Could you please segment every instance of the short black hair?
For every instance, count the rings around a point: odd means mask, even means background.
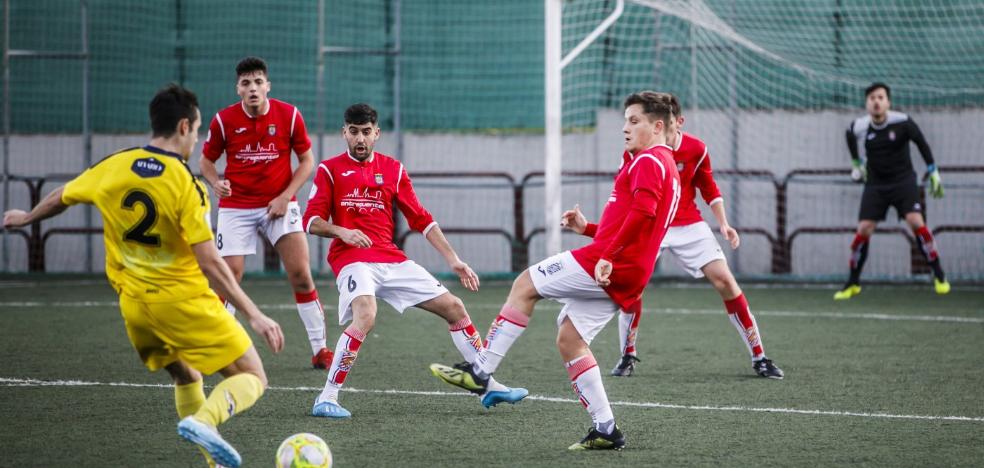
[[[180,120],[187,118],[192,125],[197,119],[198,100],[196,95],[191,91],[176,84],[171,83],[158,91],[150,103],[149,112],[153,137],[169,137],[175,134]]]
[[[376,110],[367,104],[363,103],[359,103],[349,106],[344,113],[344,120],[345,124],[363,125],[369,123],[376,125],[378,121],[378,114]]]
[[[667,93],[656,92],[647,90],[631,94],[624,100],[624,109],[636,104],[642,105],[643,112],[651,121],[662,120],[665,124],[669,124],[669,119],[676,115],[673,111],[673,106],[672,104],[673,96]]]
[[[882,82],[874,82],[865,89],[865,93],[864,95],[866,99],[872,92],[878,89],[884,89],[888,98],[891,99],[891,91],[888,85]]]
[[[244,58],[237,64],[236,69],[237,78],[243,75],[259,71],[268,76],[268,70],[266,62],[261,58],[254,56],[249,56]]]

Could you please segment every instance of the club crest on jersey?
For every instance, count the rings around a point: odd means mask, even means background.
[[[684,169],[684,164],[682,163],[677,163],[676,167],[677,165],[678,172],[682,172]]]
[[[276,133],[276,126],[275,124],[272,124],[268,125],[268,133],[270,136],[274,136]]]
[[[165,165],[155,158],[153,157],[136,159],[131,166],[131,169],[134,173],[143,178],[159,177],[165,170]]]
[[[378,185],[383,185],[383,174],[380,173],[376,173],[375,176],[375,183]]]
[[[895,141],[896,137],[896,135],[894,131],[889,131],[888,135],[890,140],[893,141]]]

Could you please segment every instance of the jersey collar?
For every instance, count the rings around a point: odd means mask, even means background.
[[[354,162],[359,164],[370,163],[374,161],[375,153],[377,152],[373,151],[372,153],[369,158],[368,158],[364,161],[359,160],[353,156],[351,154],[347,149],[346,151],[346,155]]]
[[[265,113],[259,114],[255,116],[251,115],[247,110],[243,101],[240,101],[241,107],[243,112],[247,118],[254,119],[265,116],[271,111],[272,105],[271,101],[268,97],[267,104],[267,108]]]
[[[142,148],[146,151],[157,154],[176,158],[180,160],[184,160],[179,154],[172,152],[150,145],[146,145]]]

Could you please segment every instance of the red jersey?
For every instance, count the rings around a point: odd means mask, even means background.
[[[595,266],[599,259],[604,258],[613,264],[610,285],[604,288],[610,297],[625,310],[638,310],[643,290],[654,270],[661,243],[677,209],[680,198],[680,179],[675,167],[671,147],[658,145],[634,155],[624,153],[622,164],[614,182],[614,187],[596,228],[592,227],[593,243],[572,251],[573,256],[593,279]]]
[[[686,133],[680,132],[677,146],[673,151],[673,155],[680,178],[682,190],[679,208],[670,226],[684,226],[703,221],[702,217],[695,203],[695,189],[700,189],[701,196],[709,206],[723,201],[720,191],[712,175],[711,163],[705,143],[698,138]]]
[[[303,218],[303,226],[308,233],[312,219],[319,218],[345,228],[360,230],[372,240],[372,246],[368,248],[350,246],[337,237],[330,245],[327,260],[336,275],[348,264],[358,262],[386,263],[406,261],[408,257],[393,243],[394,227],[393,206],[395,202],[413,230],[426,234],[436,223],[431,215],[418,200],[411,181],[402,163],[392,158],[377,152],[361,163],[346,152],[322,162],[317,167],[314,182]]]
[[[266,207],[270,201],[280,195],[288,186],[293,176],[290,156],[292,150],[299,155],[309,150],[312,146],[300,111],[292,105],[275,99],[269,99],[269,111],[264,115],[253,117],[246,112],[241,102],[230,106],[218,112],[212,120],[203,149],[203,156],[214,162],[225,152],[227,159],[225,178],[231,182],[232,195],[219,200],[219,208],[257,208]]]

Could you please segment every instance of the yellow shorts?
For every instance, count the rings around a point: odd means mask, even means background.
[[[125,294],[120,296],[120,309],[130,341],[144,363],[153,372],[179,360],[208,376],[227,366],[243,355],[252,345],[252,341],[242,326],[225,308],[212,290],[208,290],[199,296],[175,302],[153,303],[142,302]]]

